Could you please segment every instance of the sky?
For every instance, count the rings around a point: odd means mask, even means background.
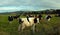
[[[60,9],[60,0],[0,0],[0,13],[5,12],[10,12],[23,10],[26,11],[39,11],[37,10],[41,11],[40,10],[53,9]]]

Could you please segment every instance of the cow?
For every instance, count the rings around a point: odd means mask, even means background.
[[[49,14],[47,15],[46,15],[45,19],[48,21],[50,21],[51,17],[52,18]]]
[[[12,17],[15,19],[16,19],[20,17],[20,15],[17,15]]]
[[[42,15],[40,14],[38,15],[39,21],[39,23],[42,18]]]
[[[8,20],[10,24],[13,20],[13,17],[12,16],[8,16]]]
[[[36,24],[40,23],[39,22],[39,18],[31,17],[29,17],[29,20],[30,22],[27,21],[27,18],[21,18],[22,23],[19,24],[18,31],[22,30],[22,32],[24,28],[29,27],[31,26],[33,31],[34,32],[35,32],[35,28]]]

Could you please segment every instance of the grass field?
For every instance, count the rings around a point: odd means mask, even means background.
[[[44,20],[41,20],[40,24],[35,25],[38,27],[36,27],[36,31],[35,34],[33,34],[30,28],[25,30],[22,32],[18,32],[18,28],[19,24],[17,20],[15,20],[10,24],[9,25],[7,18],[8,20],[8,15],[0,15],[0,35],[56,35],[60,35],[60,17],[54,17],[54,15],[52,15],[51,21],[48,22]],[[44,17],[46,15],[43,15],[43,19]],[[19,34],[19,33],[20,33],[21,34]]]

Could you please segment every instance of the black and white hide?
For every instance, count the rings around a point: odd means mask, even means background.
[[[23,29],[27,28],[25,27],[30,27],[31,26],[34,33],[35,29],[35,26],[38,22],[39,24],[39,19],[37,18],[30,17],[29,20],[31,22],[28,22],[27,18],[21,18],[22,22],[23,21],[20,25],[19,23],[18,31],[22,30],[23,32]]]

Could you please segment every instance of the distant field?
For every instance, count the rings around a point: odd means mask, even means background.
[[[41,20],[40,24],[37,24],[36,30],[38,30],[34,33],[36,34],[33,34],[34,35],[60,35],[60,17],[55,17],[53,13],[51,20],[51,21],[48,22],[44,20]],[[19,34],[20,33],[20,35],[28,35],[32,35],[31,29],[30,28],[23,31],[23,32],[18,32],[18,26],[19,24],[17,20],[15,20],[10,24],[9,25],[7,18],[8,20],[8,15],[0,15],[0,35],[19,35]],[[44,13],[43,15],[43,19],[45,17]],[[24,16],[23,15],[23,17],[24,17]]]

